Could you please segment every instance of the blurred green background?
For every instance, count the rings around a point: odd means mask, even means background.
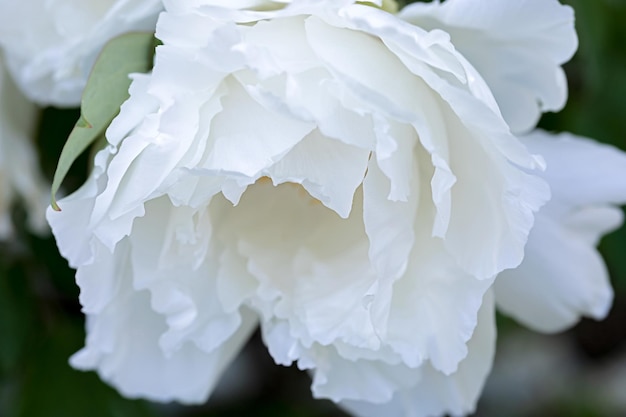
[[[202,407],[185,407],[125,399],[99,380],[96,374],[74,371],[67,363],[68,357],[82,346],[85,337],[73,272],[58,254],[53,239],[33,236],[22,227],[24,214],[18,206],[13,213],[18,230],[14,240],[0,244],[0,417],[197,416],[284,416],[311,417],[344,415],[328,401],[313,401],[310,396],[308,376],[294,369],[275,366],[256,335],[250,343],[236,367],[225,379],[225,385]],[[483,417],[575,416],[581,417],[626,415],[626,232],[624,228],[603,239],[601,246],[616,289],[615,304],[607,320],[600,322],[585,320],[568,332],[555,336],[534,335],[504,317],[499,318],[499,347],[494,371],[476,415]],[[566,65],[570,87],[569,103],[561,113],[544,115],[540,126],[555,131],[566,130],[610,143],[626,150],[626,0],[567,0],[576,11],[580,48],[574,59]],[[51,178],[63,142],[78,116],[78,111],[48,108],[43,111],[37,142],[46,174]],[[86,176],[87,160],[84,155],[73,168],[65,184],[70,190],[79,186]]]

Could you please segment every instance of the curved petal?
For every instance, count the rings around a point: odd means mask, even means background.
[[[430,236],[429,225],[432,220],[434,209],[432,203],[417,189],[413,190],[411,202],[392,202],[382,200],[388,193],[389,183],[373,162],[370,166],[364,185],[365,205],[364,219],[370,242],[370,257],[374,265],[380,272],[380,278],[377,282],[377,290],[372,297],[371,313],[378,335],[408,366],[416,367],[426,360],[430,361],[435,368],[445,373],[452,373],[467,353],[465,345],[476,327],[476,315],[483,297],[493,281],[489,279],[479,280],[459,267],[451,255],[447,253],[440,238]]]
[[[566,219],[537,215],[536,224],[528,240],[525,258],[521,265],[515,269],[502,272],[496,279],[495,290],[499,309],[536,331],[553,332],[564,330],[577,322],[582,315],[588,315],[600,320],[607,314],[613,298],[613,293],[606,268],[602,259],[592,243],[586,241],[576,230],[584,222],[585,228],[593,228],[596,234],[600,235],[614,229],[622,220],[621,210],[606,208],[590,208],[577,213],[573,213]]]
[[[299,184],[312,196],[337,213],[343,218],[347,218],[352,208],[355,191],[360,186],[366,171],[370,152],[325,137],[316,129],[308,135],[275,164],[265,171],[276,185],[287,182]]]
[[[405,273],[409,260],[409,255],[414,244],[416,231],[414,229],[415,218],[418,214],[419,199],[420,195],[418,187],[419,181],[419,172],[412,160],[406,172],[407,176],[412,179],[412,189],[407,194],[409,201],[390,201],[388,195],[393,191],[393,186],[375,161],[370,161],[367,174],[363,182],[363,219],[366,232],[370,241],[369,258],[380,277],[384,277],[390,285]]]
[[[347,343],[368,348],[377,346],[380,342],[373,329],[365,300],[376,277],[367,259],[367,240],[360,217],[362,212],[360,191],[356,195],[352,214],[346,221],[308,195],[299,185],[285,184],[274,186],[270,181],[262,180],[248,188],[238,205],[234,207],[228,202],[219,203],[228,208],[215,234],[224,242],[232,241],[240,254],[247,260],[247,270],[260,282],[256,297],[252,302],[269,319],[273,317],[289,322],[291,336],[306,346],[315,342],[326,345],[341,340]]]
[[[82,187],[71,195],[59,201],[62,212],[55,211],[50,207],[47,208],[46,217],[55,237],[60,254],[67,259],[71,267],[76,268],[79,266],[93,261],[94,251],[89,233],[89,220],[94,202],[94,198],[98,191],[98,187],[96,179],[90,178]],[[76,231],[83,232],[78,236]]]
[[[129,265],[123,254],[127,246],[124,241],[117,246],[121,254],[110,254],[105,248],[101,247],[89,278],[80,280],[82,299],[90,298],[103,288],[98,280],[108,280],[111,284],[108,296],[109,301],[96,312],[87,314],[87,334],[86,346],[69,359],[73,367],[84,370],[97,370],[101,377],[114,386],[124,395],[132,398],[141,397],[163,401],[176,400],[187,403],[200,403],[206,400],[224,369],[238,352],[256,325],[256,319],[246,312],[242,317],[242,322],[238,331],[209,353],[194,343],[186,343],[174,351],[164,352],[160,347],[159,340],[168,327],[165,318],[151,309],[150,294],[146,291],[138,291],[133,288]],[[105,271],[115,264],[115,275]],[[101,267],[105,275],[99,277],[97,273]],[[98,296],[102,300],[101,292]]]
[[[491,278],[501,270],[519,265],[523,256],[523,248],[533,221],[533,213],[547,200],[549,193],[543,181],[522,171],[510,162],[533,169],[538,163],[509,131],[508,126],[490,106],[470,93],[468,85],[464,89],[446,82],[437,72],[425,65],[440,66],[454,56],[451,45],[414,27],[401,27],[402,31],[378,15],[386,13],[370,8],[355,7],[344,12],[349,19],[345,26],[374,32],[384,42],[380,42],[374,37],[365,37],[356,30],[350,30],[314,17],[308,18],[305,23],[310,44],[314,51],[333,73],[361,103],[367,103],[373,113],[396,122],[412,125],[424,150],[429,153],[434,171],[422,177],[431,178],[432,200],[438,205],[431,233],[445,240],[446,247],[463,267],[480,278]],[[389,166],[402,167],[406,149],[393,158],[393,147],[384,131],[393,128],[396,124],[389,122],[385,124],[378,123],[378,134],[377,155],[380,167],[387,175],[393,175],[392,184],[406,190],[406,184],[399,183]],[[425,43],[429,40],[426,63],[421,61],[422,56],[407,44],[413,37]],[[368,54],[349,55],[344,52],[343,44]],[[472,245],[466,245],[467,236],[482,236]],[[393,198],[406,199],[405,194],[394,190]],[[382,63],[370,72],[368,62]],[[459,63],[458,71],[466,71]],[[414,100],[417,95],[423,100]]]
[[[134,221],[130,235],[116,244],[113,253],[86,229],[85,238],[79,240],[71,230],[82,229],[77,221],[87,223],[96,182],[93,178],[80,192],[63,200],[64,213],[49,212],[60,249],[77,267],[77,282],[81,288],[80,300],[87,318],[87,342],[85,347],[72,358],[72,365],[80,369],[96,369],[103,378],[129,397],[143,397],[161,401],[175,400],[190,403],[198,403],[206,400],[227,364],[232,360],[257,324],[256,315],[231,302],[220,290],[218,261],[219,246],[209,244],[211,226],[207,210],[200,215],[190,208],[175,208],[166,197],[147,202],[144,216]],[[239,276],[228,276],[231,287]],[[245,287],[246,282],[240,282],[239,288]]]
[[[514,132],[524,132],[534,127],[543,111],[558,111],[564,106],[567,96],[567,87],[564,74],[560,66],[571,58],[578,46],[574,25],[573,11],[571,7],[562,5],[556,0],[522,0],[514,3],[492,0],[477,2],[470,0],[450,0],[443,2],[415,3],[406,7],[399,13],[400,17],[425,29],[441,29],[450,34],[452,42],[479,72],[491,88],[506,120]]]
[[[159,344],[166,354],[191,341],[209,354],[233,335],[241,325],[241,317],[238,307],[227,312],[217,292],[221,246],[212,240],[213,222],[220,220],[212,219],[208,210],[197,210],[187,207],[174,207],[166,196],[147,202],[145,215],[135,221],[129,238],[129,260],[132,270],[133,287],[138,291],[145,289],[150,291],[152,309],[166,319],[168,328],[160,337]],[[239,280],[234,275],[230,280]]]
[[[593,205],[620,205],[626,203],[626,181],[622,181],[626,174],[626,159],[624,151],[620,150],[613,146],[597,142],[591,139],[567,133],[551,134],[542,130],[536,130],[520,138],[531,151],[541,154],[547,161],[547,168],[541,175],[549,184],[552,190],[553,200],[541,211],[549,211],[574,208],[578,206]]]
[[[610,146],[599,144],[587,139],[568,134],[562,134],[554,137],[545,132],[537,131],[522,139],[531,149],[542,153],[549,166],[543,175],[553,189],[553,199],[537,214],[536,225],[529,237],[524,261],[517,269],[502,272],[496,280],[495,286],[498,305],[500,309],[533,329],[546,332],[560,331],[572,325],[583,315],[601,319],[607,314],[613,295],[605,265],[595,247],[601,237],[619,226],[622,222],[623,213],[612,205],[626,203],[626,154]]]
[[[416,367],[427,359],[431,363],[433,368],[445,374],[450,374],[456,371],[459,363],[467,354],[466,344],[474,331],[477,321],[477,315],[484,294],[490,287],[493,281],[489,279],[479,280],[462,270],[453,259],[441,246],[441,241],[419,232],[421,218],[427,217],[427,211],[421,209],[416,221],[416,241],[409,256],[410,260],[405,274],[394,283],[385,330],[380,333],[386,342],[402,359],[407,366]],[[377,312],[376,304],[371,308]]]
[[[428,358],[436,368],[448,373],[454,372],[467,353],[465,345],[474,330],[478,310],[484,293],[491,284],[491,280],[478,280],[458,268],[437,238],[430,237],[427,226],[431,217],[426,209],[406,214],[401,207],[389,211],[407,220],[405,227],[415,228],[419,244],[414,246],[411,238],[407,243],[390,235],[390,251],[407,251],[408,266],[394,265],[395,261],[381,258],[371,265],[367,258],[366,241],[359,218],[362,211],[358,192],[352,214],[342,225],[341,220],[319,204],[298,196],[297,189],[287,184],[272,189],[268,180],[249,187],[239,204],[220,225],[225,233],[237,235],[239,251],[248,260],[248,271],[260,281],[259,296],[272,306],[270,311],[259,306],[266,318],[262,325],[268,346],[277,363],[289,364],[296,359],[301,367],[306,367],[315,345],[334,345],[339,355],[350,358],[375,357],[418,366]],[[388,181],[371,162],[365,186],[369,195],[377,190],[383,199],[388,193]],[[383,237],[374,223],[369,224],[370,256],[389,256],[383,253],[372,252],[372,245],[377,245]],[[410,203],[388,201],[386,205],[404,205],[410,209]],[[374,211],[377,206],[370,196],[365,201]],[[369,222],[377,221],[372,214],[366,214]],[[418,225],[413,225],[415,212],[419,217]],[[270,236],[279,236],[282,241],[274,241]],[[380,275],[374,273],[378,266]]]
[[[325,349],[321,348],[313,349],[316,365],[313,374],[313,381],[311,387],[314,397],[319,398],[326,398],[335,402],[354,401],[361,400],[376,404],[390,402],[397,392],[414,385],[422,376],[421,369],[412,369],[401,363],[395,364],[389,364],[379,360],[358,360],[352,361],[341,356],[331,347]],[[404,415],[402,414],[381,414],[385,415]]]
[[[212,123],[209,137],[210,151],[203,165],[206,169],[220,170],[239,173],[252,177],[271,165],[282,157],[314,129],[314,124],[287,117],[282,114],[265,109],[249,96],[239,83],[227,81],[230,92],[222,100],[223,110],[216,115]],[[241,114],[246,114],[246,123],[240,123]]]
[[[391,416],[424,417],[447,414],[454,415],[466,415],[473,412],[492,364],[495,351],[496,331],[494,317],[494,304],[492,292],[487,292],[479,312],[478,324],[468,344],[468,356],[461,362],[457,371],[450,375],[445,375],[426,364],[416,369],[405,369],[397,373],[397,367],[375,364],[378,369],[373,372],[359,362],[343,365],[344,372],[353,378],[343,376],[346,386],[358,386],[368,381],[375,380],[381,385],[385,382],[390,383],[408,372],[414,374],[405,376],[401,388],[394,391],[392,398],[381,404],[377,404],[364,395],[360,397],[361,401],[345,400],[340,402],[340,406],[356,416],[365,417]],[[365,393],[371,396],[371,391]]]

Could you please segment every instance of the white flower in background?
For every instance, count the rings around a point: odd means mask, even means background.
[[[516,1],[494,0],[448,0],[443,3],[436,0],[431,3],[418,2],[405,7],[398,16],[425,29],[440,29],[449,34],[456,49],[462,53],[479,72],[492,90],[505,119],[516,133],[526,132],[534,128],[542,112],[561,110],[566,103],[567,95],[566,78],[561,66],[573,56],[578,44],[574,24],[574,15],[571,7],[562,5],[556,0],[520,0]]]
[[[48,230],[44,214],[49,198],[49,188],[41,176],[38,165],[37,157],[31,143],[37,125],[38,115],[38,108],[21,95],[0,61],[0,240],[8,238],[11,234],[13,229],[10,211],[14,203],[21,201],[24,205],[27,212],[29,225],[34,232],[43,232]]]
[[[163,7],[160,0],[11,0],[0,0],[0,45],[5,51],[6,63],[20,89],[32,100],[42,105],[71,106],[80,106],[81,95],[93,64],[104,44],[116,36],[131,31],[153,31],[158,13]]]
[[[294,362],[313,373],[313,395],[343,402],[352,409],[394,402],[409,392],[417,402],[405,405],[417,415],[467,412],[472,409],[490,365],[495,335],[490,288],[496,273],[519,265],[536,210],[549,198],[546,184],[527,172],[540,164],[509,131],[486,84],[441,31],[428,32],[375,8],[346,1],[295,1],[271,11],[219,7],[210,1],[167,1],[156,30],[164,45],[157,48],[153,74],[134,76],[130,97],[106,133],[110,145],[98,154],[93,175],[79,191],[59,202],[62,212],[47,215],[62,253],[76,269],[88,331],[86,346],[71,359],[74,367],[96,370],[125,395],[188,402],[204,401],[225,367],[258,323],[273,360],[285,366]]]
[[[623,212],[616,206],[626,204],[626,154],[618,149],[569,134],[553,136],[540,130],[523,137],[523,142],[533,151],[545,157],[548,168],[542,175],[551,186],[552,198],[537,214],[536,223],[529,237],[524,261],[518,268],[502,272],[494,284],[498,308],[532,329],[544,332],[554,332],[564,330],[577,322],[582,315],[600,319],[606,316],[612,301],[613,294],[605,264],[595,247],[603,235],[618,228],[622,224]]]

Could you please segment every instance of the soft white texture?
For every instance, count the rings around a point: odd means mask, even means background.
[[[154,31],[157,16],[163,6],[161,0],[0,0],[0,45],[4,50],[7,65],[19,87],[27,97],[40,104],[67,107],[79,106],[82,93],[91,69],[104,44],[118,35],[133,31]]]
[[[561,65],[569,60],[577,49],[578,42],[574,26],[574,16],[572,8],[561,4],[556,0],[448,0],[443,3],[436,0],[431,3],[417,2],[406,7],[399,13],[400,17],[425,29],[437,29],[447,32],[456,48],[464,55],[479,72],[493,92],[505,119],[516,133],[526,132],[534,128],[542,112],[562,110],[567,98],[567,83]]]
[[[589,316],[599,320],[605,317],[612,302],[613,294],[605,264],[595,248],[602,236],[614,230],[622,224],[623,212],[616,206],[626,204],[626,153],[608,145],[600,144],[588,139],[565,133],[555,136],[539,130],[521,138],[531,150],[545,156],[548,168],[542,175],[551,186],[553,199],[537,213],[536,223],[529,237],[524,261],[518,268],[502,272],[495,283],[496,300],[499,308],[532,329],[544,332],[554,332],[564,330],[577,322],[581,316]]]
[[[75,269],[88,326],[87,346],[71,359],[76,367],[94,370],[126,395],[197,403],[206,400],[224,365],[257,322],[275,362],[311,370],[314,395],[334,400],[385,404],[432,381],[442,390],[416,416],[447,410],[460,414],[472,410],[490,365],[494,335],[489,291],[496,273],[519,265],[536,210],[549,198],[546,183],[529,173],[543,161],[529,153],[504,122],[488,87],[442,31],[427,32],[378,9],[345,1],[296,1],[274,11],[248,10],[216,6],[213,0],[168,1],[157,25],[158,46],[152,74],[132,76],[131,96],[107,131],[109,146],[97,155],[94,172],[81,190],[58,202],[63,211],[47,213],[61,252]],[[363,378],[378,373],[389,377]]]
[[[41,233],[48,230],[44,215],[49,195],[49,189],[43,179],[39,169],[37,156],[31,142],[33,139],[38,120],[38,108],[21,94],[16,87],[0,61],[0,239],[6,239],[12,234],[13,228],[10,211],[15,203],[22,202],[28,217],[28,225],[32,231]]]
[[[374,373],[365,373],[351,378],[346,384],[354,384],[354,381],[377,382],[391,380],[404,372],[411,375],[415,385],[404,386],[394,392],[392,400],[380,405],[373,405],[366,402],[342,401],[339,405],[356,416],[367,417],[392,416],[413,417],[439,416],[443,415],[462,416],[475,412],[476,401],[482,390],[485,381],[491,369],[495,352],[495,343],[496,335],[494,301],[493,292],[489,291],[485,295],[478,317],[478,324],[472,337],[468,344],[468,355],[459,365],[458,371],[451,375],[445,375],[429,366],[424,366],[417,372],[412,370],[396,369],[380,364]],[[364,365],[349,367],[347,373],[357,370],[366,372],[370,370]]]

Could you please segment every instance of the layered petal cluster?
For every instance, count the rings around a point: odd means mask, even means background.
[[[97,155],[93,173],[81,190],[59,202],[63,212],[48,215],[62,253],[75,268],[88,330],[86,346],[71,359],[75,367],[95,370],[127,396],[194,403],[206,400],[227,365],[258,324],[275,363],[310,370],[314,396],[331,399],[359,416],[399,415],[410,416],[464,415],[472,411],[491,365],[495,343],[494,306],[539,331],[558,331],[576,322],[581,315],[603,318],[613,298],[604,265],[595,248],[599,238],[623,221],[616,205],[626,203],[626,156],[619,150],[566,134],[556,137],[542,131],[515,137],[533,128],[541,112],[561,109],[568,94],[561,66],[576,49],[572,10],[554,0],[486,1],[479,3],[462,0],[410,5],[397,16],[353,1],[168,0],[157,26],[158,46],[152,73],[134,75],[129,98],[107,131],[108,146]]]
[[[33,232],[42,232],[48,230],[44,215],[49,195],[49,190],[39,170],[37,156],[31,144],[34,135],[38,117],[38,108],[24,97],[17,89],[0,60],[0,240],[6,239],[12,234],[13,228],[11,217],[11,209],[18,200],[23,203],[27,213],[29,225]]]
[[[562,110],[567,98],[567,83],[561,65],[571,59],[578,45],[574,24],[574,14],[571,7],[562,5],[556,0],[521,0],[513,2],[500,0],[449,0],[442,3],[437,0],[431,3],[418,2],[405,7],[398,16],[425,29],[437,29],[447,32],[455,46],[481,74],[491,89],[506,120],[515,133],[524,133],[534,128],[542,112]]]
[[[277,363],[311,370],[313,395],[338,401],[358,414],[371,415],[373,407],[400,407],[406,415],[464,414],[472,409],[491,363],[494,339],[492,282],[497,273],[520,264],[536,212],[550,196],[546,183],[531,172],[544,164],[513,136],[483,78],[441,31],[427,31],[376,8],[347,1],[238,2],[226,8],[211,0],[167,1],[157,24],[158,47],[152,74],[134,75],[129,98],[107,131],[108,147],[98,154],[93,174],[78,192],[58,202],[63,212],[47,214],[62,253],[76,269],[88,330],[87,346],[71,359],[74,367],[94,369],[126,395],[187,402],[204,401],[223,369],[258,323],[269,351]]]
[[[161,0],[19,0],[0,0],[0,45],[5,51],[6,63],[19,87],[28,98],[42,105],[79,106],[82,92],[94,62],[103,45],[117,35],[131,31],[154,31],[157,16],[163,6]]]
[[[425,367],[420,368],[419,383],[411,387],[397,390],[390,401],[382,404],[368,404],[364,402],[344,401],[340,405],[357,416],[441,416],[442,404],[447,404],[447,411],[453,415],[466,415],[481,390],[480,378],[486,376],[493,356],[493,346],[485,342],[494,337],[486,332],[493,332],[493,295],[498,309],[532,329],[543,332],[557,332],[572,326],[583,316],[601,319],[606,316],[612,301],[613,294],[605,264],[595,247],[602,236],[618,228],[623,222],[623,211],[616,206],[626,204],[626,153],[613,147],[567,133],[556,135],[540,130],[519,137],[530,150],[545,157],[547,170],[539,174],[551,185],[552,199],[539,210],[527,243],[523,262],[519,267],[500,272],[493,285],[493,294],[487,292],[478,317],[478,325],[468,345],[468,354],[454,374],[446,376]]]

